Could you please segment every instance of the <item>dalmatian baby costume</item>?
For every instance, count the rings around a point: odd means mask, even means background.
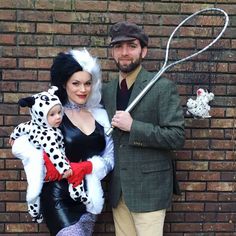
[[[30,97],[24,98],[19,100],[19,105],[23,107],[29,107],[32,120],[18,125],[14,130],[10,137],[13,141],[14,140],[23,135],[27,136],[29,142],[37,149],[42,150],[42,156],[32,154],[31,158],[20,155],[21,149],[25,146],[13,146],[14,150],[12,150],[13,154],[22,161],[26,175],[28,184],[26,198],[28,205],[28,210],[34,221],[41,223],[43,219],[40,210],[40,197],[39,197],[43,184],[46,173],[46,169],[44,165],[43,152],[44,150],[46,152],[50,160],[54,165],[58,172],[61,174],[70,169],[70,165],[65,156],[65,151],[64,147],[63,136],[59,128],[52,127],[48,124],[47,117],[48,113],[52,107],[61,103],[58,98],[54,93],[57,89],[57,87],[53,86],[46,92],[41,92]],[[75,188],[73,188],[72,184],[69,184],[69,190],[71,198],[82,201],[85,205],[90,203],[89,199],[84,189],[83,182]]]

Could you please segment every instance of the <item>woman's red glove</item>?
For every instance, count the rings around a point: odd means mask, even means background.
[[[44,163],[46,168],[46,172],[45,181],[52,181],[61,180],[62,178],[61,174],[59,173],[53,164],[50,160],[47,154],[45,153],[47,152],[43,152]]]
[[[68,182],[72,184],[74,186],[72,187],[77,187],[81,183],[85,176],[86,175],[91,173],[92,171],[92,162],[88,161],[82,161],[84,162],[74,163],[76,162],[71,162],[70,165],[72,169],[73,173],[70,177],[67,178]]]

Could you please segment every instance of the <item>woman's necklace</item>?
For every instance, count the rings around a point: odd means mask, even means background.
[[[70,102],[67,102],[64,106],[64,108],[71,110],[75,110],[79,111],[84,108],[86,108],[86,104],[78,104]]]
[[[86,105],[80,105],[69,102],[65,104],[64,107],[66,110],[65,112],[70,121],[74,124],[73,125],[80,129],[84,134],[88,135],[92,133],[94,131],[95,127],[95,122],[93,117],[91,113],[86,109]]]

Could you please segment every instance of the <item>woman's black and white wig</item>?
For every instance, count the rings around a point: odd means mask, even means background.
[[[60,100],[63,105],[68,102],[68,96],[65,89],[65,86],[67,82],[74,73],[80,71],[86,71],[91,74],[92,78],[92,88],[91,93],[85,105],[88,108],[92,108],[100,106],[101,96],[101,73],[100,66],[98,63],[96,58],[91,56],[86,49],[80,50],[71,50],[66,53],[59,53],[55,59],[51,68],[51,81],[52,85],[57,86],[58,90],[57,89],[56,94]]]

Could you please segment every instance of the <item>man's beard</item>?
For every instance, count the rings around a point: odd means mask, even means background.
[[[130,64],[126,66],[122,66],[119,62],[120,61],[115,61],[116,64],[119,70],[123,73],[129,73],[136,69],[141,63],[142,59],[141,56],[140,58],[130,63]]]

